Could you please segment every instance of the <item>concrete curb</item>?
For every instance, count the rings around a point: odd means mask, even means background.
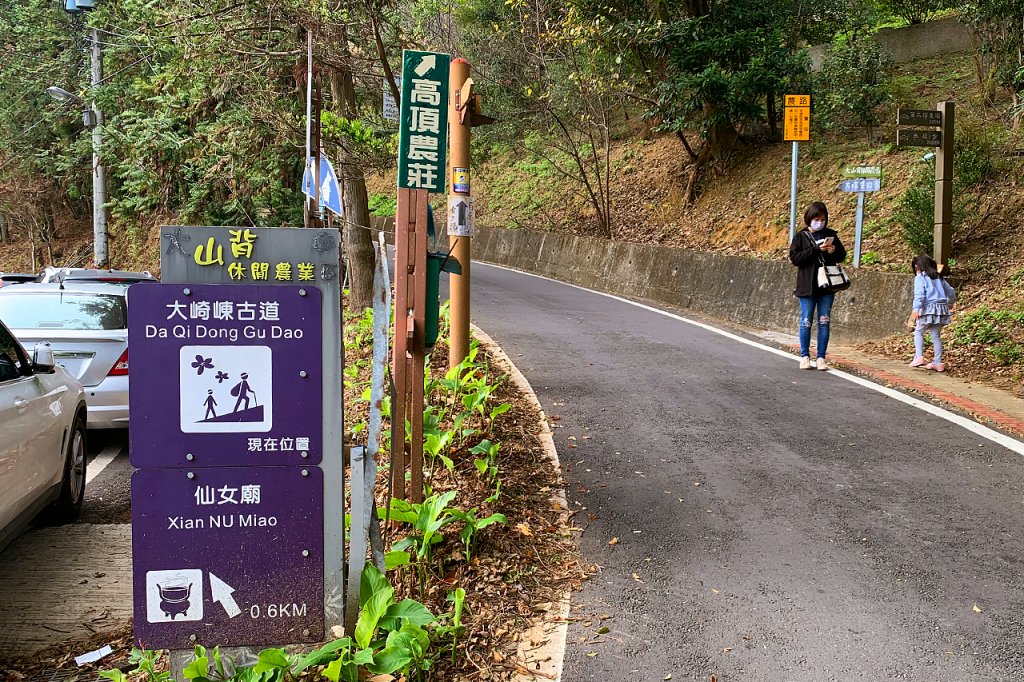
[[[536,618],[519,644],[517,655],[517,672],[514,679],[520,682],[527,682],[538,678],[560,681],[566,644],[571,591],[566,590],[560,600],[542,616]],[[561,477],[561,466],[548,422],[534,391],[525,377],[493,339],[477,326],[471,325],[473,334],[509,375],[514,385],[522,391],[539,412],[540,441],[545,454],[557,474]],[[568,528],[568,505],[564,488],[555,488],[549,498],[552,504],[566,511],[560,516],[559,525],[564,529]]]

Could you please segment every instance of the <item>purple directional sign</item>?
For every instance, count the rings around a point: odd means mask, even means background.
[[[129,345],[132,370],[129,404],[130,424],[130,462],[137,467],[186,467],[300,465],[318,464],[322,456],[323,427],[321,349],[321,292],[313,286],[147,284],[129,289]]]
[[[187,648],[197,644],[231,646],[322,641],[324,634],[323,477],[319,467],[271,467],[267,466],[194,469],[141,469],[132,475],[132,504],[135,642],[145,648]]]

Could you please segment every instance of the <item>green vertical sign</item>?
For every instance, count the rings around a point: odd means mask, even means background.
[[[398,158],[398,188],[424,189],[430,192],[444,193],[446,184],[446,161],[450,54],[404,50],[403,55],[402,88],[400,114],[400,134]]]

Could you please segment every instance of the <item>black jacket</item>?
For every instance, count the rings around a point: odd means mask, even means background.
[[[796,233],[790,247],[789,256],[791,263],[798,267],[794,296],[805,297],[818,293],[816,282],[816,271],[822,258],[827,266],[842,263],[846,257],[846,251],[840,240],[836,231],[826,227],[813,234],[806,228]],[[815,241],[829,236],[833,237],[834,253],[828,253],[820,250]]]

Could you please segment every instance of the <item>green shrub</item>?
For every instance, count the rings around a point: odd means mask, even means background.
[[[867,251],[862,254],[860,258],[860,264],[866,266],[879,264],[881,261],[881,259],[877,252],[871,251]]]
[[[894,220],[899,224],[904,242],[916,253],[931,253],[934,239],[934,181],[930,169],[926,172],[918,171],[911,185],[899,199],[899,204],[894,214]]]
[[[1011,337],[1012,333],[1019,330],[1024,321],[1024,310],[1003,309],[995,310],[982,306],[956,320],[951,327],[951,338],[955,343],[964,345],[975,344],[986,346],[988,351],[999,364],[1004,365],[1013,364],[1024,360],[1024,348]]]
[[[880,106],[890,100],[889,86],[892,62],[873,35],[864,33],[855,33],[844,38],[836,40],[826,53],[821,70],[816,76],[814,81],[817,94],[816,118],[825,130],[841,130],[856,126],[866,127],[869,137],[873,128],[881,122]]]
[[[369,208],[371,215],[381,217],[391,217],[395,215],[397,206],[397,195],[393,194],[383,194],[380,193],[369,196]]]
[[[989,349],[997,363],[1003,366],[1007,366],[1019,363],[1024,361],[1024,348],[1021,344],[1010,341],[1005,341],[996,345]]]

